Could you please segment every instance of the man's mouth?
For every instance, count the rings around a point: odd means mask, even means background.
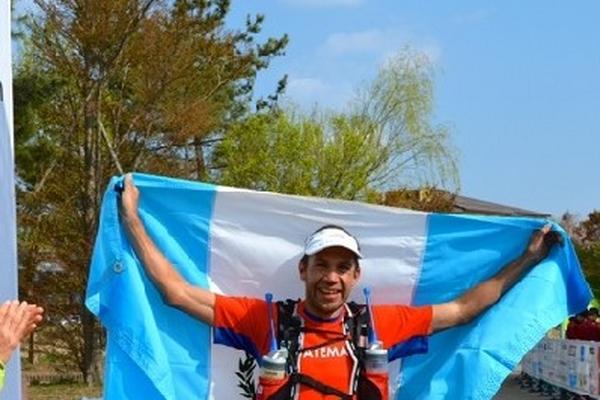
[[[335,289],[319,288],[318,291],[320,294],[326,298],[331,298],[335,297],[341,293],[341,290],[339,289]]]

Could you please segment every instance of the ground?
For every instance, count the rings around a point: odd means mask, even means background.
[[[99,398],[101,394],[101,387],[98,386],[89,388],[84,385],[78,384],[72,384],[68,385],[39,385],[28,388],[28,400],[79,400],[83,397],[94,398]],[[504,383],[501,390],[494,398],[494,400],[527,400],[542,399],[540,395],[521,389],[518,383],[515,375],[511,375]]]

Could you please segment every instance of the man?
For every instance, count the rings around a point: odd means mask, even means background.
[[[357,391],[360,384],[363,364],[356,359],[345,323],[352,311],[346,304],[347,298],[359,281],[361,274],[359,260],[362,256],[357,240],[340,227],[328,226],[312,234],[307,241],[303,257],[298,266],[298,273],[305,286],[305,299],[294,306],[294,314],[301,320],[301,350],[292,352],[297,380],[293,383],[300,399],[364,398]],[[215,342],[247,350],[259,359],[270,350],[268,308],[262,300],[221,296],[186,282],[150,239],[137,213],[139,194],[133,183],[131,177],[127,175],[121,199],[121,213],[124,225],[134,249],[149,276],[159,289],[167,303],[180,309],[214,327]],[[468,322],[497,301],[524,273],[548,255],[550,249],[561,237],[547,226],[533,234],[522,256],[505,266],[497,275],[473,288],[455,300],[442,304],[420,307],[393,305],[375,306],[372,310],[373,326],[379,334],[383,347],[388,348],[409,339]],[[279,323],[283,315],[279,308],[274,317]]]
[[[9,360],[14,350],[19,346],[20,342],[32,332],[42,320],[43,309],[38,306],[14,300],[10,302],[8,301],[0,305],[0,391],[4,385],[5,367]]]

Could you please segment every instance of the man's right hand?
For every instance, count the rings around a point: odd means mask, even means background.
[[[147,274],[154,283],[161,293],[165,302],[184,311],[212,326],[214,315],[215,295],[208,290],[191,285],[182,277],[172,264],[157,247],[146,231],[143,223],[139,217],[138,208],[140,194],[133,181],[131,174],[127,174],[124,179],[124,187],[120,197],[120,213],[122,221],[130,242],[139,259],[142,263]]]
[[[124,180],[124,189],[121,194],[120,209],[121,216],[124,218],[126,223],[137,221],[139,218],[138,210],[139,202],[139,192],[133,181],[133,178],[131,174],[126,174]]]

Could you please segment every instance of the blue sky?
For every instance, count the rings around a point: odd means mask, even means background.
[[[600,186],[596,177],[600,166],[600,23],[600,2],[588,0],[567,3],[555,1],[462,1],[446,2],[350,0],[234,0],[229,22],[231,28],[241,27],[247,13],[265,13],[264,36],[288,33],[291,39],[286,56],[274,60],[271,67],[258,80],[258,93],[270,93],[283,73],[289,74],[288,97],[294,102],[309,109],[315,103],[333,109],[343,109],[356,87],[372,78],[382,62],[406,45],[427,53],[436,64],[435,121],[452,125],[453,142],[459,153],[462,195],[559,215],[568,210],[583,218],[594,209],[600,209]]]

